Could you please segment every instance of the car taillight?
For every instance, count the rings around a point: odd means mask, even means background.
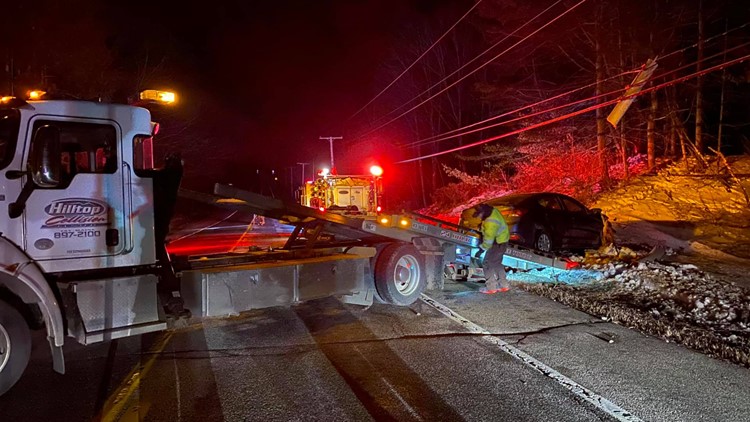
[[[524,210],[520,209],[506,209],[508,210],[504,210],[500,213],[506,218],[518,218],[522,216],[525,212]]]

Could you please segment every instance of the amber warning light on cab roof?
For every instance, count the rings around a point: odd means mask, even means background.
[[[28,99],[33,101],[37,100],[41,100],[42,98],[46,93],[45,91],[39,90],[32,90],[28,92]]]
[[[139,93],[140,100],[145,101],[151,101],[164,104],[172,104],[176,103],[177,98],[175,93],[170,91],[150,90],[144,90]]]

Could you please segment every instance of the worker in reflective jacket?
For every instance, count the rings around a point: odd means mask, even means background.
[[[477,257],[486,251],[483,264],[484,273],[486,280],[486,285],[479,291],[489,294],[508,291],[510,286],[506,278],[506,274],[503,264],[503,256],[507,247],[510,234],[508,227],[501,213],[495,208],[486,204],[475,205],[474,218],[479,218],[481,222],[482,243],[478,252]]]

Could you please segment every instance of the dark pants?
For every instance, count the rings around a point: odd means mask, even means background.
[[[483,266],[486,283],[485,285],[487,289],[508,288],[509,284],[506,278],[505,269],[503,265],[503,256],[507,247],[507,243],[499,244],[495,243],[486,253],[484,260]]]

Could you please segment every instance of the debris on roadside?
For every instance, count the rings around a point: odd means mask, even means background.
[[[550,283],[520,284],[522,289],[554,300],[583,311],[673,342],[679,343],[712,356],[721,358],[746,366],[750,366],[750,292],[735,285],[719,282],[690,264],[669,264],[654,262],[644,262],[629,264],[611,262],[599,266],[602,275],[600,279],[587,284],[570,285]]]
[[[514,271],[508,274],[509,279],[524,290],[547,297],[603,319],[641,330],[645,333],[684,345],[712,356],[721,358],[750,367],[750,291],[734,284],[721,281],[702,271],[694,265],[667,262],[674,252],[669,249],[607,246],[595,251],[589,251],[583,256],[568,257],[571,261],[581,263],[581,268],[560,273],[549,270]],[[612,339],[599,333],[591,334],[609,343]]]

